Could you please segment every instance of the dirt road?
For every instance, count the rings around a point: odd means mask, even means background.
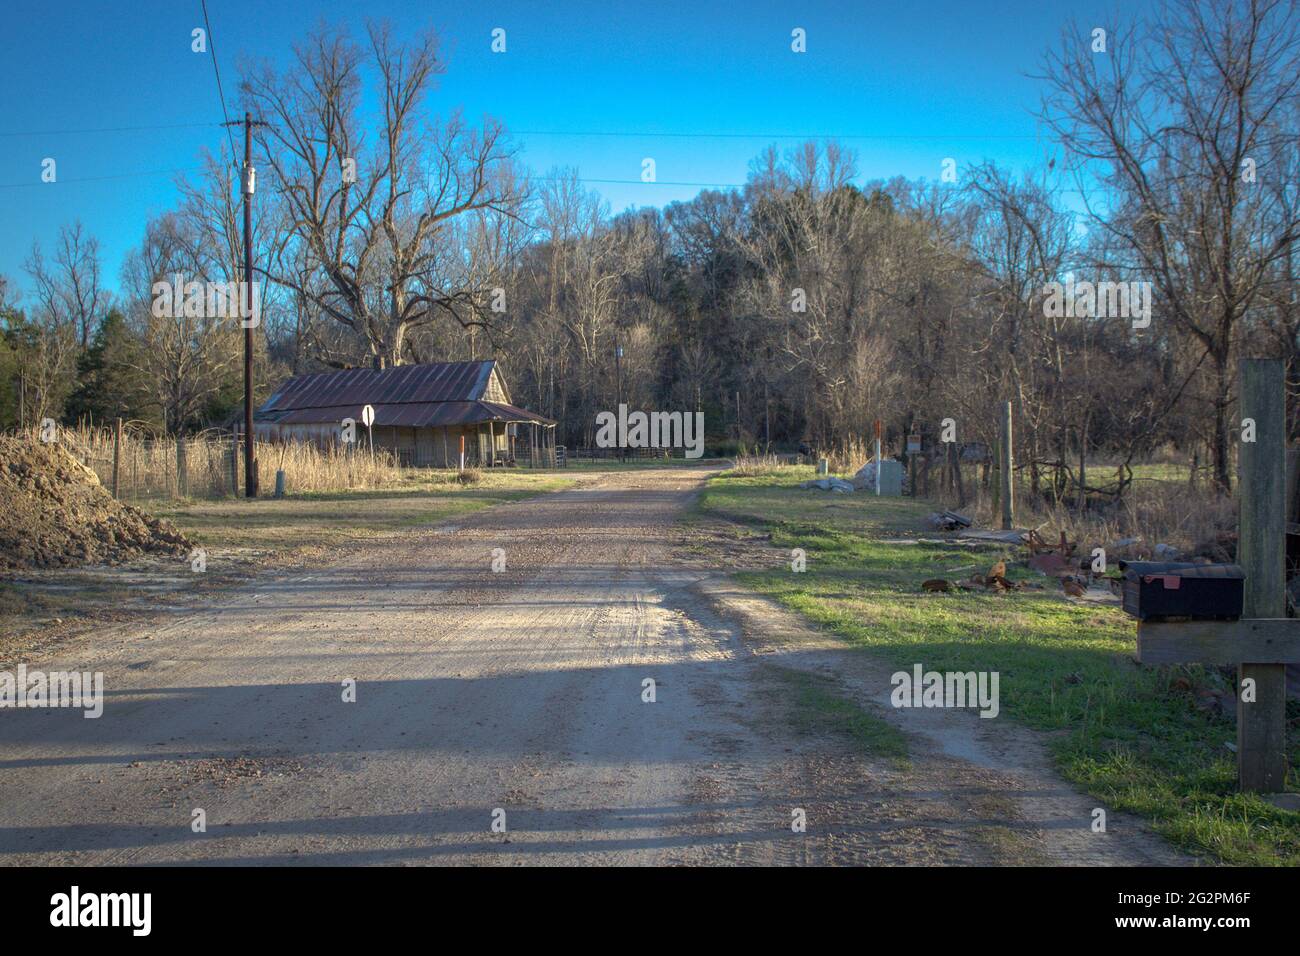
[[[380,864],[917,863],[1165,863],[1180,859],[1134,823],[1112,815],[1105,835],[1090,832],[1092,802],[1053,777],[1036,737],[967,712],[892,712],[884,670],[867,656],[829,644],[782,612],[727,585],[724,578],[680,559],[683,530],[674,523],[703,480],[703,472],[665,469],[602,478],[575,490],[495,508],[450,526],[364,543],[326,571],[295,574],[230,591],[209,608],[83,637],[29,667],[104,671],[107,704],[97,721],[69,709],[0,711],[0,863],[296,863]],[[798,710],[796,690],[810,680],[901,725],[909,735],[910,760],[874,757]],[[807,817],[806,833],[791,831],[798,810]],[[344,701],[347,681],[355,681],[355,702]],[[654,702],[645,702],[647,678],[654,681]],[[202,809],[207,832],[191,825]]]

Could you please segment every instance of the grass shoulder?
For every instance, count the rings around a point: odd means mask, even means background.
[[[1243,865],[1300,865],[1300,814],[1280,810],[1258,797],[1235,792],[1234,724],[1226,717],[1196,707],[1198,693],[1223,681],[1217,670],[1195,667],[1146,668],[1134,663],[1135,626],[1118,608],[1069,601],[1053,589],[1007,593],[925,593],[919,586],[925,578],[967,575],[1005,558],[1011,579],[1035,577],[1008,547],[959,545],[925,529],[923,517],[934,509],[924,501],[801,490],[797,484],[811,476],[811,469],[789,468],[763,475],[720,474],[709,482],[699,501],[699,513],[767,531],[773,548],[805,551],[807,571],[761,570],[738,573],[740,582],[775,599],[848,642],[905,669],[917,662],[938,671],[996,670],[1000,673],[1002,713],[1051,736],[1051,749],[1062,774],[1114,808],[1140,814],[1176,845],[1224,863]],[[1291,767],[1300,766],[1300,723],[1293,705],[1289,735]],[[1289,790],[1297,785],[1294,768]]]

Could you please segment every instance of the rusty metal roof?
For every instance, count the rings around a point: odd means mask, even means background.
[[[443,427],[492,422],[533,423],[550,426],[556,423],[544,417],[512,405],[485,401],[445,401],[392,403],[369,402],[375,411],[374,425],[404,427]],[[360,423],[363,403],[315,406],[295,409],[268,409],[265,405],[255,416],[255,422],[271,425],[336,424],[348,417]]]
[[[257,416],[269,413],[336,406],[395,404],[439,402],[467,402],[483,399],[496,362],[489,360],[476,362],[455,362],[397,366],[381,370],[363,368],[296,376],[285,382],[258,411]]]
[[[439,427],[495,422],[554,424],[551,420],[513,405],[483,400],[496,362],[488,361],[399,366],[382,370],[361,368],[291,377],[255,412],[255,422],[280,425],[337,423],[348,417],[360,422],[362,408],[368,404],[375,408],[375,425],[406,427]]]

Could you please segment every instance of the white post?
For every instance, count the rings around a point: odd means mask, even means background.
[[[875,474],[875,495],[881,496],[881,482],[882,462],[881,458],[882,450],[882,426],[880,420],[876,420],[874,427],[874,456],[876,465]]]

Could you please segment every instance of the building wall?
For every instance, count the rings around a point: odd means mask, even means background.
[[[510,403],[509,396],[495,364],[485,387],[482,399],[487,401],[506,404]]]
[[[465,438],[465,455],[468,464],[486,464],[490,459],[490,442],[487,425],[454,426],[442,428],[419,428],[376,425],[373,429],[374,448],[392,451],[403,464],[426,467],[449,468],[458,466],[461,436]],[[336,423],[273,425],[263,423],[256,426],[256,435],[260,441],[308,441],[322,448],[339,443],[339,427]],[[507,428],[499,423],[495,425],[495,458],[501,459],[509,456],[509,441]],[[359,449],[369,448],[367,429],[359,424],[356,430],[356,439]]]

